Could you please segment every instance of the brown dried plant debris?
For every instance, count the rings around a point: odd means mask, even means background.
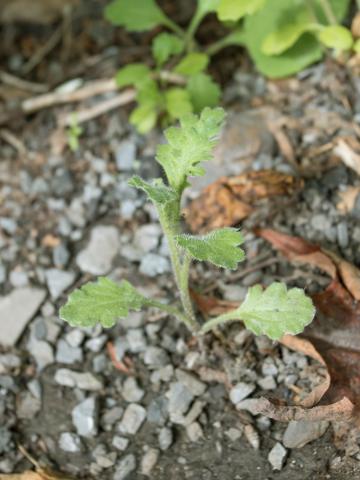
[[[285,174],[272,170],[263,170],[250,172],[234,177],[223,177],[206,187],[198,198],[192,201],[185,211],[186,220],[192,232],[204,232],[212,229],[235,225],[246,218],[255,210],[257,201],[266,198],[285,195],[292,195],[300,191],[303,187],[303,181],[293,176]]]

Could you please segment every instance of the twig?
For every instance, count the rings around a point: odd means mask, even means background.
[[[10,145],[21,155],[27,155],[27,150],[23,142],[16,137],[13,133],[6,129],[0,129],[0,138],[2,139]]]
[[[92,107],[67,114],[64,116],[59,117],[58,122],[59,126],[67,127],[71,124],[74,113],[76,114],[76,120],[78,124],[83,123],[90,120],[119,107],[130,103],[136,99],[136,93],[134,89],[129,89],[124,91],[118,95],[112,98],[96,104]]]
[[[88,83],[83,87],[71,92],[66,92],[59,90],[46,94],[24,100],[21,106],[22,110],[26,113],[32,113],[42,109],[57,105],[68,103],[77,102],[97,95],[116,91],[118,88],[114,79],[103,79]]]
[[[0,81],[5,84],[18,88],[22,90],[39,94],[47,92],[50,89],[46,85],[38,83],[30,82],[17,77],[5,71],[0,70]]]
[[[60,25],[51,36],[47,42],[35,52],[35,53],[25,64],[22,69],[22,73],[25,75],[30,73],[56,46],[61,40],[63,35],[63,25]]]

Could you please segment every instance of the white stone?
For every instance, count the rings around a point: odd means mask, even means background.
[[[269,453],[268,458],[269,461],[272,466],[273,470],[282,470],[286,456],[287,456],[287,451],[283,446],[281,443],[277,442],[274,447],[273,447]]]

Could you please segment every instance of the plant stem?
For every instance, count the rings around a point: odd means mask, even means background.
[[[209,320],[203,324],[200,330],[200,333],[205,333],[213,329],[217,326],[232,320],[241,320],[239,316],[238,310],[234,310],[216,317]]]
[[[356,2],[358,10],[360,10],[360,0],[356,0]]]
[[[202,20],[203,16],[203,15],[199,8],[198,7],[191,21],[187,30],[185,40],[187,53],[193,50],[194,36],[197,29]]]
[[[192,319],[193,326],[197,331],[199,327],[196,320],[194,311],[189,291],[189,271],[191,263],[191,257],[188,252],[185,252],[181,269],[180,276],[180,290],[181,300],[186,314],[188,318]]]
[[[148,306],[157,308],[169,314],[174,316],[185,323],[192,332],[192,326],[188,320],[187,316],[182,313],[178,308],[163,303],[153,299],[150,299],[146,301],[146,305]]]
[[[335,25],[338,23],[329,0],[319,0],[319,4],[320,3],[324,13],[330,25],[331,24]]]
[[[166,18],[166,21],[164,21],[164,25],[166,26],[176,34],[183,39],[186,38],[187,32],[186,32],[174,22],[169,18]]]

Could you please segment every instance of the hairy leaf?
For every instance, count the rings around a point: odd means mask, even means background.
[[[301,333],[308,324],[313,320],[315,313],[315,309],[310,298],[306,296],[303,290],[298,288],[294,288],[287,290],[286,285],[282,283],[273,283],[264,290],[258,285],[250,288],[244,302],[235,312],[229,312],[239,316],[239,319],[243,320],[247,328],[257,335],[265,334],[270,338],[274,340],[278,340],[285,334],[291,334],[293,335]]]
[[[117,72],[116,77],[116,82],[119,87],[123,87],[125,86],[132,85],[136,86],[142,83],[149,78],[150,73],[150,69],[145,65],[141,63],[135,63],[133,64],[129,64],[124,67]]]
[[[183,51],[184,47],[184,41],[175,35],[164,32],[156,36],[152,44],[152,49],[153,55],[158,65],[158,66],[162,66],[171,56],[179,54]]]
[[[192,113],[193,109],[193,106],[191,102],[190,96],[188,91],[182,88],[176,87],[168,89],[165,93],[165,103],[166,109],[169,114],[172,118],[177,119],[181,118],[187,114]]]
[[[195,115],[190,114],[180,120],[180,127],[171,127],[166,130],[165,134],[168,144],[158,146],[156,158],[164,169],[170,185],[176,192],[181,193],[187,184],[187,176],[198,176],[204,174],[204,170],[199,164],[212,158],[212,152],[224,120],[224,110],[220,108],[213,109],[205,108],[199,117]]]
[[[219,103],[221,94],[221,90],[218,84],[214,82],[210,75],[203,73],[199,73],[190,77],[187,86],[188,91],[190,95],[191,101],[196,113],[200,112],[206,107],[216,107]]]
[[[334,49],[338,51],[344,51],[349,50],[352,48],[354,41],[351,32],[345,27],[341,25],[331,25],[323,28],[320,32],[318,36],[319,39],[326,47]]]
[[[204,70],[207,66],[209,62],[209,56],[203,53],[194,52],[190,53],[183,58],[175,68],[175,72],[184,75],[189,76],[194,75]]]
[[[164,13],[158,6],[155,0],[113,0],[105,9],[105,18],[115,25],[124,27],[130,31],[140,31],[149,30],[160,24],[165,25],[167,24],[168,20]]]
[[[124,280],[119,285],[104,277],[99,277],[97,282],[88,283],[73,292],[69,297],[68,301],[60,310],[60,317],[71,325],[79,327],[90,327],[100,323],[103,327],[108,328],[114,325],[118,318],[123,318],[127,316],[130,309],[139,310],[144,304],[146,300],[142,295],[140,295],[132,285]]]
[[[143,190],[154,203],[162,205],[172,202],[177,200],[177,196],[176,192],[169,187],[165,185],[161,179],[156,179],[151,183],[144,181],[140,176],[134,176],[129,180],[128,184],[136,188]]]
[[[237,21],[246,15],[252,15],[263,7],[266,1],[267,0],[220,0],[217,10],[218,16],[221,21]]]
[[[245,253],[239,247],[244,241],[243,237],[237,229],[229,228],[223,228],[201,236],[196,236],[185,234],[175,236],[178,245],[187,250],[195,259],[203,261],[208,261],[220,267],[232,269],[236,268],[239,262],[243,261],[245,257]]]

